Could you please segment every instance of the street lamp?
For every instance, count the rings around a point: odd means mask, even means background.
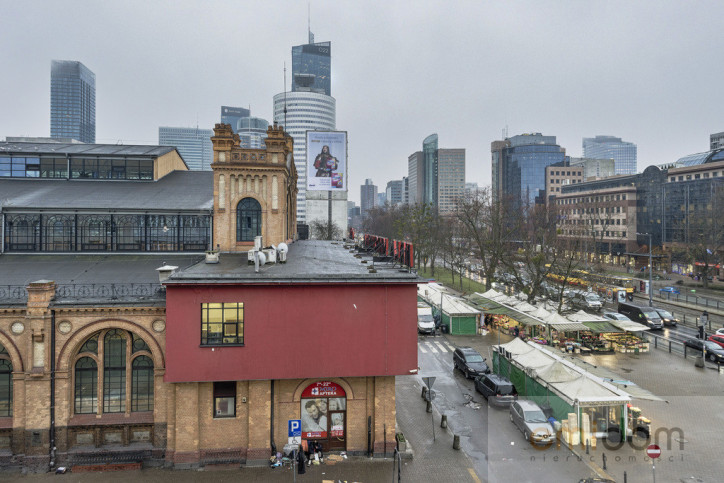
[[[653,306],[652,301],[652,295],[653,291],[652,278],[652,234],[648,233],[637,233],[635,234],[649,237],[649,242],[648,247],[649,245],[649,306],[651,307]]]

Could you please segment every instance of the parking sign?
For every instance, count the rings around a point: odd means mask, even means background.
[[[301,419],[293,419],[288,421],[288,437],[293,438],[301,438]]]

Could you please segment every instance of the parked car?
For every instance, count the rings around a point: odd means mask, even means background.
[[[620,313],[614,312],[604,312],[601,317],[611,320],[624,321],[631,322],[630,318]]]
[[[429,306],[422,307],[418,306],[417,326],[419,334],[433,334],[436,328],[435,321],[433,317],[432,310]]]
[[[518,395],[514,386],[510,380],[502,376],[494,374],[485,374],[475,378],[475,389],[485,397],[489,404],[497,406],[508,406],[517,399]]]
[[[724,349],[714,342],[710,341],[704,341],[700,339],[693,338],[691,339],[687,339],[684,343],[685,346],[702,352],[704,346],[706,348],[706,358],[712,362],[724,362]]]
[[[709,336],[707,340],[715,343],[721,347],[722,348],[724,348],[724,335],[714,334],[710,336]]]
[[[454,369],[460,369],[468,379],[479,375],[486,374],[491,372],[483,357],[476,351],[469,347],[460,347],[455,349],[453,356]]]
[[[531,401],[525,400],[518,400],[510,404],[510,420],[523,432],[525,439],[534,444],[552,444],[555,440],[555,434],[554,430],[541,409],[538,405]]]
[[[671,326],[676,327],[681,321],[676,317],[670,312],[665,309],[659,308],[654,308],[661,318],[662,321],[665,326]]]
[[[724,335],[724,328],[721,328],[716,330],[715,334],[720,335]]]
[[[668,286],[659,289],[659,293],[663,293],[680,294],[680,290],[677,288],[672,286]]]
[[[618,312],[628,317],[635,322],[648,326],[652,329],[663,329],[663,323],[658,313],[653,308],[645,306],[640,306],[632,303],[624,302],[618,304]]]

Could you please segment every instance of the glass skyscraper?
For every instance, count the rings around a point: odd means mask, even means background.
[[[225,106],[221,106],[221,123],[229,124],[234,132],[237,133],[237,127],[239,122],[242,118],[246,118],[250,117],[250,109],[238,107]]]
[[[52,60],[51,65],[51,81],[50,128],[52,138],[71,138],[86,143],[95,143],[96,137],[95,96],[95,74],[80,62],[76,61],[64,61]]]
[[[534,204],[537,197],[545,193],[545,167],[564,161],[566,151],[557,144],[555,136],[544,136],[539,133],[516,135],[507,139],[505,144],[495,144],[492,148],[493,155],[498,154],[499,159],[493,163],[494,179],[498,181],[496,199],[503,200],[518,201],[525,204]]]
[[[595,138],[583,138],[583,158],[608,159],[615,159],[615,174],[637,174],[637,148],[636,144],[622,141],[622,139],[617,137],[597,135]]]
[[[292,92],[307,91],[322,93],[331,97],[331,42],[311,43],[292,47]]]
[[[159,145],[176,147],[179,153],[186,163],[190,170],[211,170],[210,165],[213,160],[213,146],[210,138],[214,135],[213,130],[208,129],[175,127],[159,127]]]

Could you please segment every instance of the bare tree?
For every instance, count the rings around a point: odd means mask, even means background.
[[[310,225],[312,237],[315,239],[326,240],[337,240],[343,237],[342,229],[334,222],[326,222],[320,219],[317,219],[312,221]]]
[[[700,207],[685,218],[686,228],[686,238],[688,242],[686,246],[689,263],[696,264],[704,287],[708,287],[708,279],[711,272],[715,270],[716,265],[721,262],[724,251],[724,222],[719,218],[724,208],[724,184],[712,184],[712,195],[709,203]]]
[[[452,273],[452,283],[455,284],[455,274],[458,274],[460,285],[460,290],[463,291],[463,273],[465,269],[467,256],[470,252],[469,241],[464,235],[463,228],[457,217],[446,217],[441,219],[442,230],[440,230],[442,246],[442,257],[446,266],[449,267]]]
[[[601,265],[601,257],[605,240],[614,238],[611,232],[615,232],[615,222],[616,214],[620,214],[623,206],[621,201],[616,201],[613,194],[606,195],[594,195],[586,196],[584,201],[575,205],[574,211],[577,211],[578,218],[582,223],[581,235],[584,236],[584,251],[586,251],[586,256],[591,253],[593,263],[597,265]]]

